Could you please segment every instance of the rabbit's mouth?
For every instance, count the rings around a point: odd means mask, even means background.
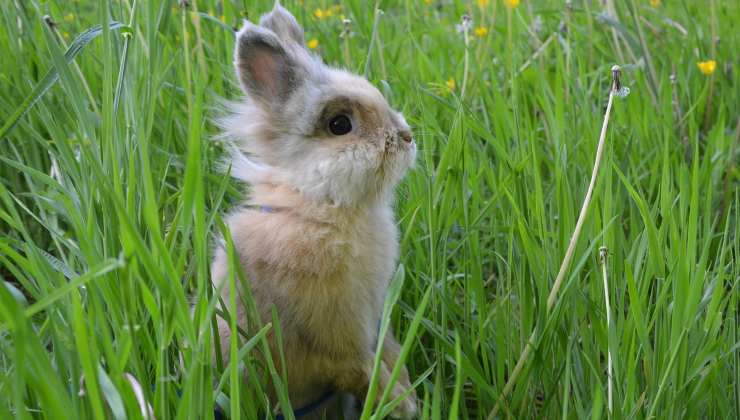
[[[396,136],[387,136],[384,143],[384,157],[391,153],[396,153],[409,151],[413,144],[413,140],[412,136],[408,133],[400,133]]]
[[[398,141],[396,141],[392,138],[388,138],[385,142],[383,152],[383,161],[385,161],[402,151],[403,147]]]
[[[398,133],[399,137],[403,140],[403,142],[407,144],[411,144],[413,141],[413,137],[410,131],[405,130]]]
[[[390,136],[386,138],[382,152],[381,163],[381,170],[383,167],[396,168],[406,166],[407,161],[413,161],[415,154],[415,145],[413,139],[409,136]]]

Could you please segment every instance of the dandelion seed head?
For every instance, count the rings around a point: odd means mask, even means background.
[[[344,14],[342,17],[342,22],[343,28],[339,36],[339,37],[343,39],[351,35],[351,26],[352,22],[351,20],[344,17]]]
[[[468,33],[472,27],[473,23],[473,21],[471,17],[467,14],[463,14],[461,18],[461,23],[456,25],[456,31],[459,33]]]

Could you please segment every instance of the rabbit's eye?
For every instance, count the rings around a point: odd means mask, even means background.
[[[352,130],[352,124],[350,119],[347,115],[341,114],[332,118],[329,122],[328,126],[329,130],[332,134],[337,136],[344,135],[348,133]]]

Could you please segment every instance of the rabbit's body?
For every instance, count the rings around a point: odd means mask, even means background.
[[[371,376],[383,301],[398,259],[398,234],[391,207],[394,187],[414,161],[416,148],[403,117],[391,109],[381,94],[363,78],[326,66],[304,48],[302,31],[288,11],[277,5],[273,11],[261,19],[259,26],[248,23],[238,34],[234,63],[249,100],[235,107],[232,115],[222,121],[225,132],[237,147],[231,163],[232,173],[252,186],[246,207],[230,216],[228,222],[236,252],[248,278],[252,296],[262,319],[271,320],[273,307],[279,316],[291,404],[295,409],[315,401],[328,390],[351,393],[363,399]],[[380,386],[384,389],[398,357],[399,346],[389,331],[383,344]],[[226,252],[218,249],[213,264],[213,278],[228,303],[232,291],[224,284],[228,271]],[[416,408],[413,390],[393,414],[404,417],[414,416]],[[227,357],[231,333],[227,321],[219,320],[221,347]],[[411,386],[405,367],[390,396],[395,399]],[[245,326],[245,309],[240,306],[236,317],[240,325]],[[271,334],[274,355],[280,354]]]
[[[229,224],[235,246],[250,281],[252,295],[263,320],[271,319],[272,305],[276,308],[283,330],[283,344],[291,394],[305,396],[293,402],[296,408],[315,400],[328,388],[334,386],[333,378],[345,376],[348,383],[355,380],[349,376],[359,368],[357,360],[371,360],[375,349],[378,323],[388,282],[393,273],[397,256],[396,228],[390,211],[382,206],[354,211],[349,214],[337,209],[313,209],[310,215],[300,214],[301,207],[278,206],[276,201],[269,212],[256,208],[240,212],[230,217]],[[220,251],[214,267],[226,268],[224,252]],[[228,337],[223,336],[222,349],[228,349]],[[222,273],[214,272],[215,278],[226,278]],[[230,291],[226,288],[223,293],[226,302]]]

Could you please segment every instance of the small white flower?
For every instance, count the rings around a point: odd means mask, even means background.
[[[542,18],[541,15],[536,15],[533,21],[532,20],[531,28],[534,33],[540,33],[543,29],[544,23]]]

